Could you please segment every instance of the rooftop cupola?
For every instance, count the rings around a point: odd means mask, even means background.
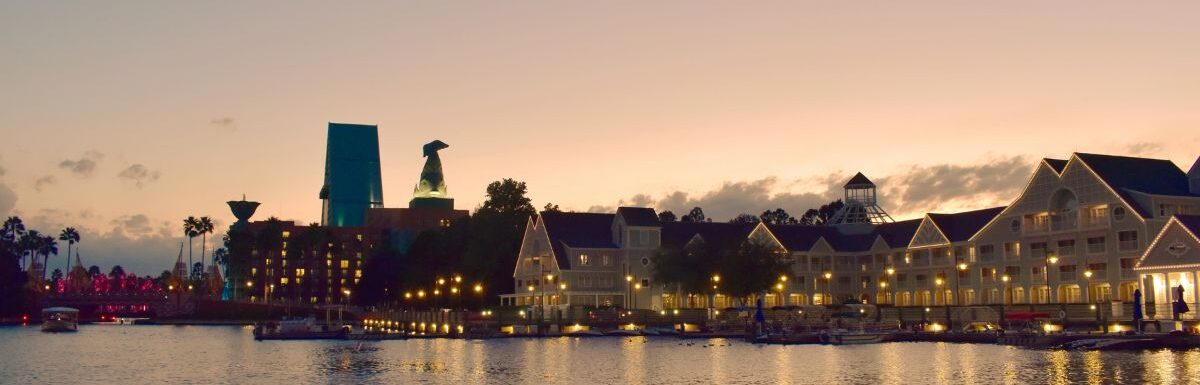
[[[875,224],[895,221],[878,205],[876,185],[859,171],[844,186],[844,207],[833,216],[829,223],[836,225],[861,224]]]

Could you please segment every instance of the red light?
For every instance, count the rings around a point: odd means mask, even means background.
[[[28,320],[28,315],[22,315],[22,320],[23,322],[27,322]]]

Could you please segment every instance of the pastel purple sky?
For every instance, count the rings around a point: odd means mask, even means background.
[[[0,8],[0,215],[19,215],[38,230],[54,232],[68,224],[82,228],[85,264],[119,264],[144,274],[165,270],[178,251],[180,220],[188,215],[213,215],[223,229],[232,219],[223,202],[242,195],[264,203],[257,216],[318,221],[326,121],[379,124],[387,206],[405,205],[421,167],[420,145],[437,138],[452,145],[443,154],[450,191],[464,209],[480,203],[486,183],[507,176],[527,181],[538,207],[549,201],[574,210],[602,210],[624,203],[678,210],[701,204],[718,220],[780,206],[796,214],[831,197],[829,189],[860,170],[883,186],[886,207],[897,218],[1005,204],[1014,197],[1038,158],[1080,151],[1168,158],[1186,169],[1200,152],[1200,2],[817,2],[633,1],[377,2],[268,1],[214,3],[5,1]]]

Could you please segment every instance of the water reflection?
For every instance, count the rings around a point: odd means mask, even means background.
[[[41,334],[36,328],[16,327],[0,328],[0,383],[40,383],[52,379],[109,379],[134,378],[143,383],[449,383],[560,384],[564,383],[629,384],[652,383],[871,383],[890,384],[929,383],[953,384],[968,383],[1178,383],[1200,378],[1200,351],[1092,352],[1038,351],[991,345],[904,343],[856,346],[760,346],[725,340],[681,340],[669,338],[517,339],[478,341],[452,340],[422,340],[370,342],[332,341],[254,342],[248,329],[224,327],[84,326],[79,334]]]

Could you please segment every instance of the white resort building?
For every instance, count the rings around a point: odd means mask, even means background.
[[[621,207],[613,214],[544,212],[528,222],[514,275],[517,292],[502,297],[506,305],[588,306],[651,309],[731,306],[732,302],[718,294],[710,305],[706,295],[685,300],[672,288],[652,281],[651,256],[660,248],[680,248],[696,240],[722,243],[755,240],[771,244],[792,257],[791,273],[763,298],[767,306],[827,304],[852,300],[900,306],[1131,302],[1135,289],[1142,288],[1148,303],[1167,304],[1176,295],[1165,287],[1185,286],[1185,301],[1195,303],[1200,289],[1200,241],[1196,240],[1200,211],[1200,160],[1186,173],[1169,160],[1075,153],[1067,159],[1044,159],[1037,163],[1022,192],[1007,206],[957,213],[930,213],[919,219],[894,221],[875,203],[875,185],[859,173],[846,184],[845,208],[826,226],[660,222],[652,208]]]

